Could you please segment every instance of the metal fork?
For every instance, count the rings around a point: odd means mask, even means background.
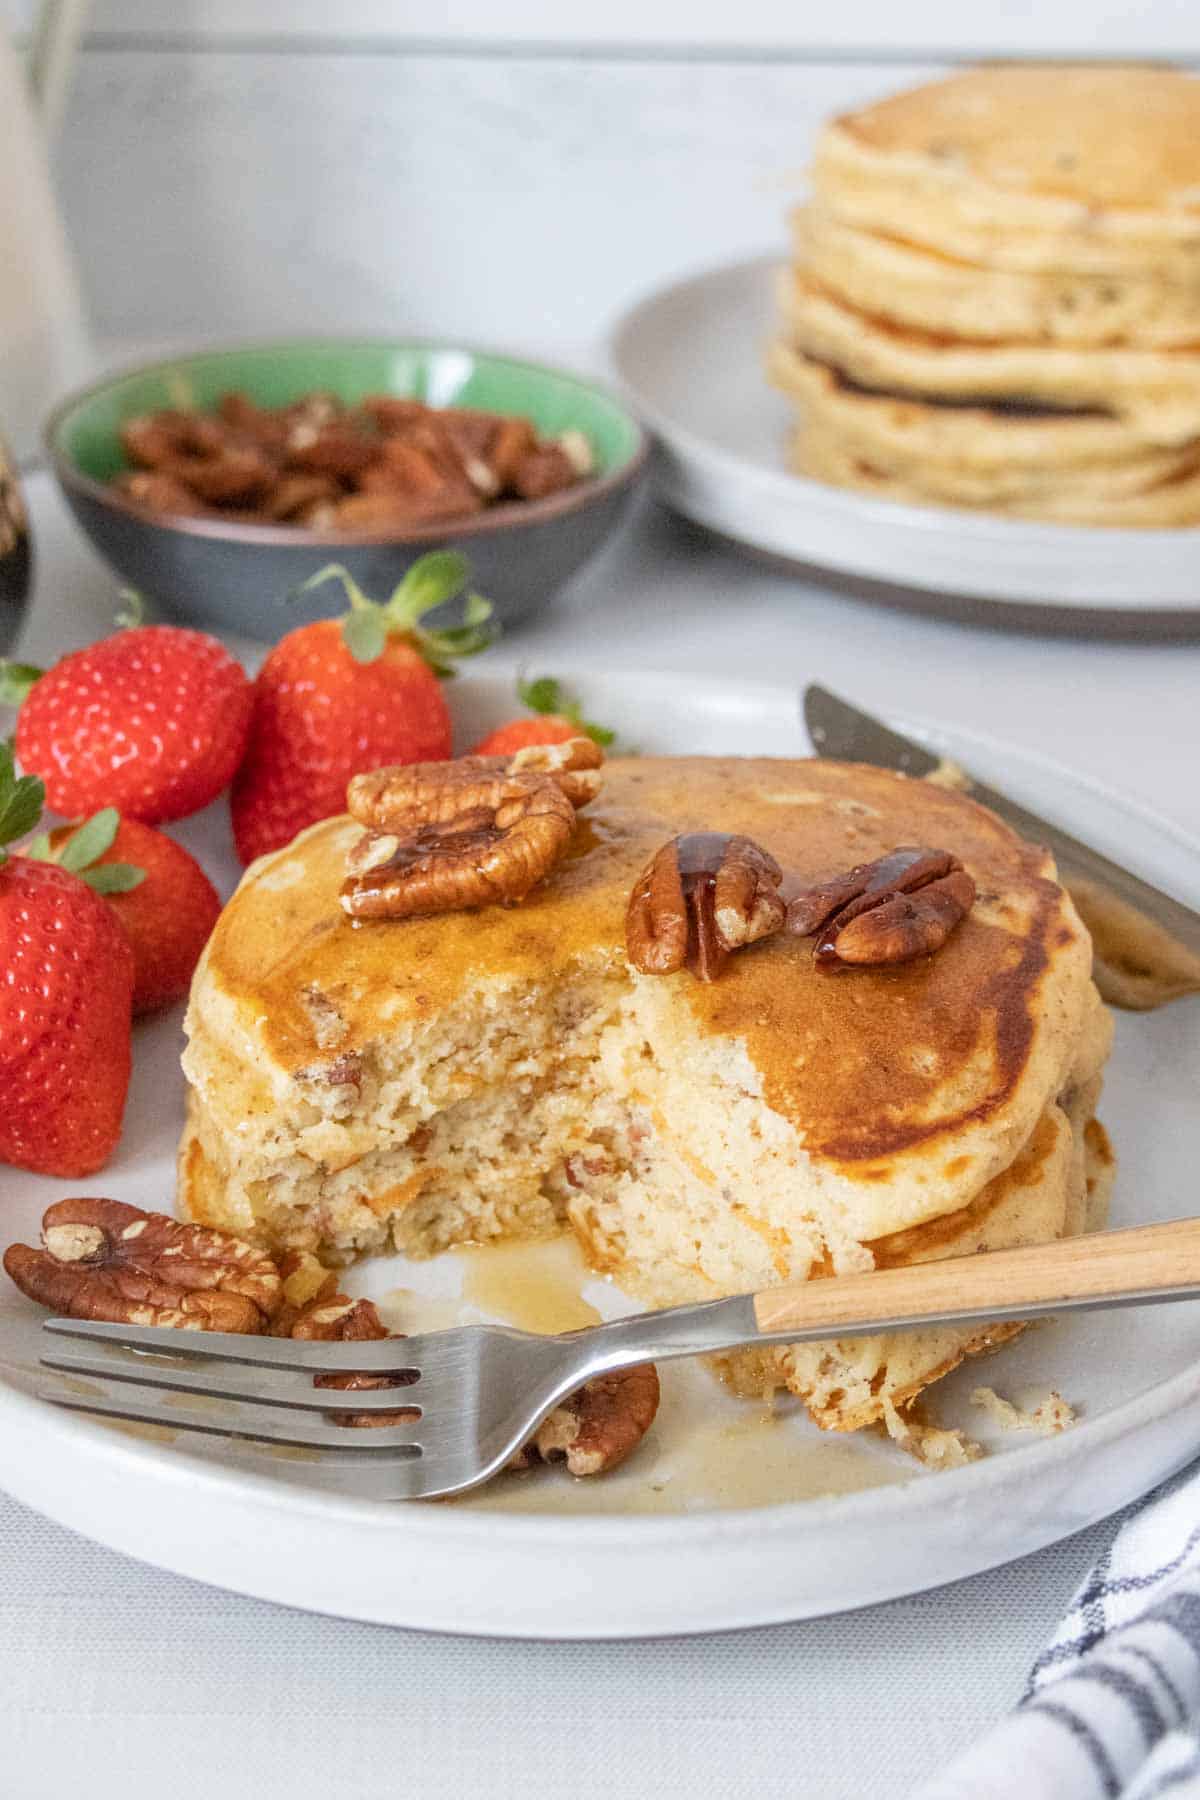
[[[344,1491],[384,1499],[428,1499],[469,1490],[498,1473],[556,1405],[595,1376],[640,1364],[758,1345],[915,1329],[923,1326],[1027,1319],[1050,1313],[1200,1297],[1200,1217],[1163,1224],[772,1289],[761,1293],[639,1315],[557,1336],[536,1336],[500,1326],[477,1325],[420,1336],[371,1342],[327,1343],[187,1332],[58,1318],[46,1321],[45,1367],[110,1384],[93,1395],[57,1391],[44,1396],[75,1410],[257,1443],[305,1447]],[[356,1392],[313,1388],[313,1377],[351,1371],[402,1377],[404,1386]],[[401,1423],[355,1432],[336,1422],[340,1413],[397,1412],[405,1408],[415,1415]]]

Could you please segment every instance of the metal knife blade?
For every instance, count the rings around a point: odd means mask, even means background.
[[[1161,927],[1191,954],[1200,955],[1200,914],[1105,856],[1064,830],[963,771],[966,793],[1002,818],[1023,837],[1049,847],[1066,881],[1075,875],[1096,883]],[[945,765],[946,760],[816,684],[804,690],[803,715],[815,751],[819,756],[868,763],[916,777],[926,777]]]

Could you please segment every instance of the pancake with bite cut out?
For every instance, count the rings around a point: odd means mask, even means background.
[[[223,914],[196,975],[188,1017],[189,1124],[180,1153],[180,1201],[188,1215],[278,1247],[312,1248],[334,1261],[392,1247],[423,1256],[460,1242],[574,1229],[592,1261],[652,1305],[701,1298],[871,1267],[876,1260],[1056,1238],[1087,1223],[1085,1141],[1111,1028],[1090,980],[1091,944],[1047,857],[963,795],[858,765],[765,759],[645,758],[610,762],[601,796],[580,818],[569,855],[519,907],[352,925],[337,901],[354,824],[331,819],[251,867]],[[748,834],[776,856],[793,891],[908,843],[953,851],[976,878],[978,900],[939,952],[908,965],[827,973],[813,965],[811,941],[782,933],[734,955],[716,982],[632,972],[625,955],[625,909],[633,883],[665,840],[684,831]],[[822,1346],[832,1365],[793,1352],[733,1359],[735,1379],[793,1386],[824,1425],[846,1428],[889,1416],[967,1351],[997,1340],[998,1333],[960,1330],[876,1341],[869,1374],[858,1380],[861,1345]]]

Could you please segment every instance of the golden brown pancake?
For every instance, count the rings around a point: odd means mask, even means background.
[[[1200,80],[1185,72],[1158,67],[1009,65],[974,69],[892,96],[830,122],[818,141],[813,180],[822,200],[842,220],[996,268],[1107,272],[1126,269],[1194,282],[1200,266]]]
[[[179,1173],[186,1211],[275,1245],[304,1246],[337,1258],[391,1246],[426,1255],[457,1241],[574,1228],[595,1263],[656,1304],[873,1266],[873,1244],[949,1220],[937,1245],[1046,1239],[1083,1225],[1083,1133],[1108,1045],[1108,1023],[1090,981],[1090,942],[1048,859],[963,795],[864,767],[807,761],[682,758],[614,761],[566,859],[520,907],[353,925],[337,902],[346,851],[360,829],[345,819],[326,822],[251,868],[218,924],[193,986],[185,1067],[194,1092]],[[975,877],[980,895],[971,913],[937,954],[904,966],[824,972],[813,965],[811,941],[782,934],[734,955],[717,981],[635,975],[625,959],[624,916],[632,884],[667,838],[694,829],[746,833],[773,853],[796,888],[912,842],[954,851]],[[880,1416],[971,1343],[962,1331],[895,1348],[895,1373],[842,1408],[847,1423]],[[839,1407],[808,1375],[795,1377],[824,1423],[839,1423]],[[980,1196],[1013,1169],[1005,1193]]]
[[[797,474],[899,504],[976,509],[1017,520],[1130,529],[1180,529],[1200,520],[1200,79],[1166,68],[1024,64],[973,69],[891,96],[827,122],[817,138],[810,202],[794,214],[794,260],[779,286],[780,331],[767,359],[771,378],[798,406],[787,462]]]

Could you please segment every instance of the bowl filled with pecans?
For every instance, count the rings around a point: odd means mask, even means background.
[[[599,384],[567,372],[467,347],[411,342],[307,340],[280,344],[208,350],[147,365],[103,380],[59,404],[45,428],[48,453],[69,506],[94,545],[125,581],[187,621],[268,640],[337,606],[329,590],[298,591],[331,560],[345,566],[366,591],[388,591],[432,544],[462,549],[502,622],[535,612],[574,575],[618,524],[644,471],[649,444],[635,417]]]

